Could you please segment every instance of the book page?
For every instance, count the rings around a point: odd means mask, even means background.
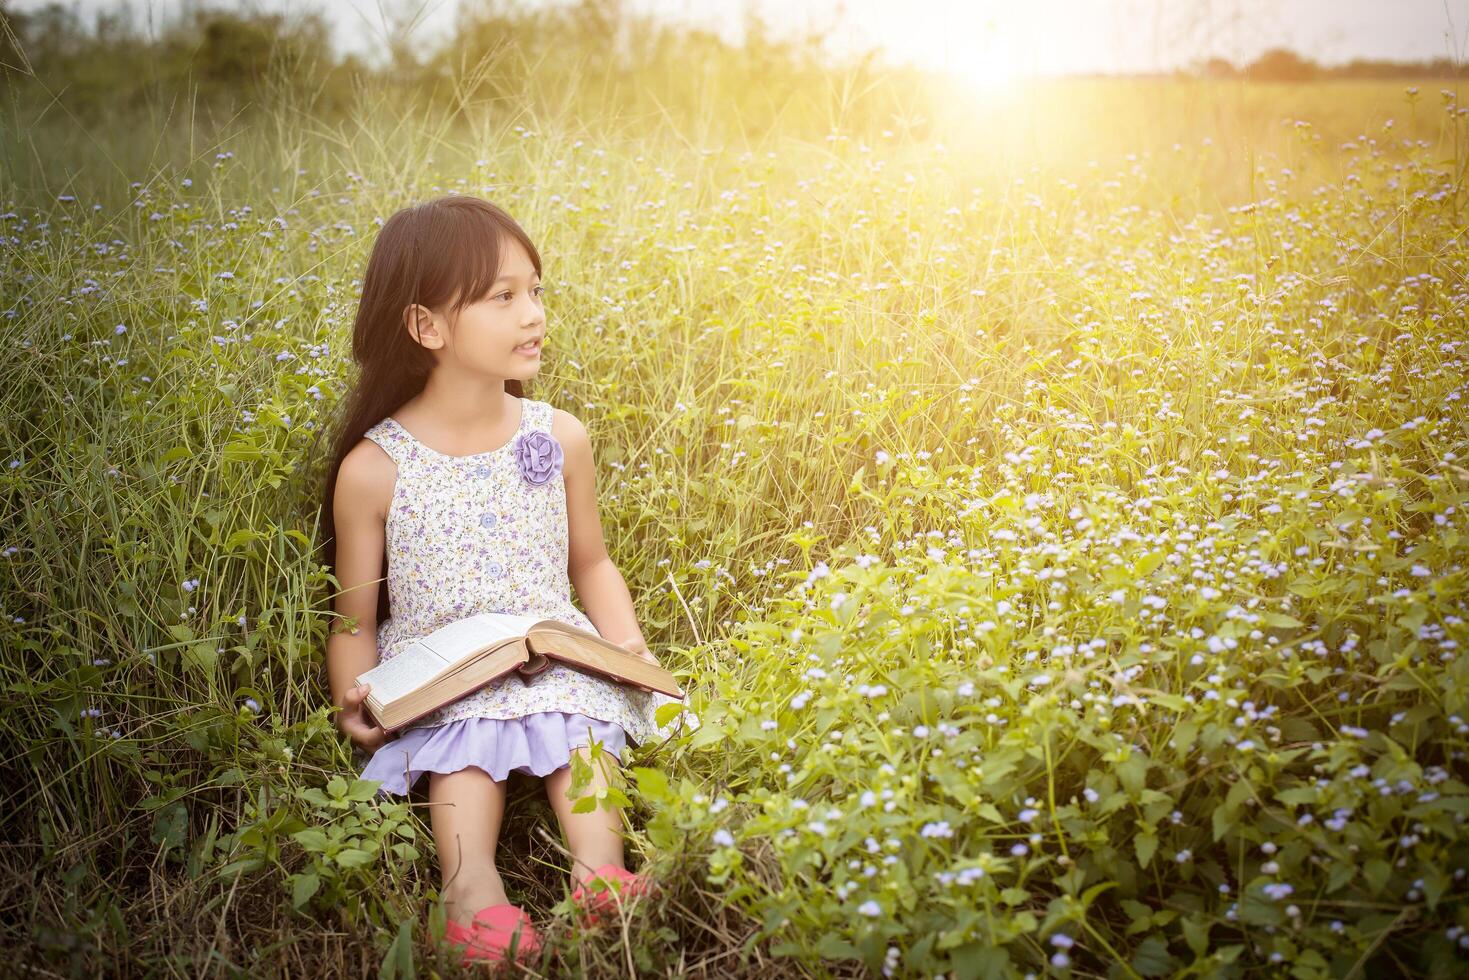
[[[372,684],[371,696],[380,703],[385,705],[410,692],[445,668],[448,664],[432,649],[419,641],[410,645],[395,656],[379,664],[355,678],[360,683]]]
[[[505,638],[522,636],[529,627],[539,620],[535,618],[504,613],[482,613],[452,622],[423,637],[419,642],[429,647],[448,665],[455,665]]]
[[[480,614],[455,620],[413,641],[401,652],[355,678],[358,683],[370,683],[369,711],[391,731],[409,719],[463,694],[512,669],[526,654],[522,640],[526,630],[540,620],[532,617],[497,612]]]
[[[619,683],[629,683],[683,699],[684,695],[672,674],[664,667],[647,662],[629,651],[594,634],[559,622],[553,625],[545,624],[529,633],[529,645],[533,653],[561,661],[573,667],[597,674]],[[532,670],[536,665],[527,664]]]

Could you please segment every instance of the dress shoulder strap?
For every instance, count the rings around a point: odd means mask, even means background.
[[[551,427],[553,412],[552,406],[547,402],[524,398],[523,410],[525,414],[525,423],[523,427],[526,431],[535,430],[544,430],[549,434]]]
[[[412,439],[391,417],[387,417],[370,428],[364,433],[364,437],[379,445],[394,461],[399,467],[400,473],[406,470],[409,462]]]

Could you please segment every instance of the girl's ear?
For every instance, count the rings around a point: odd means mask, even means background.
[[[422,346],[428,349],[436,349],[444,346],[444,339],[437,328],[431,310],[419,304],[410,304],[403,311],[403,323],[410,336]]]

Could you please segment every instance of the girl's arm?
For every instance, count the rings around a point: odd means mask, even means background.
[[[335,598],[335,615],[326,655],[332,703],[342,709],[333,716],[337,727],[362,749],[372,751],[388,740],[386,732],[367,715],[362,705],[368,686],[355,684],[355,677],[379,664],[376,622],[378,589],[385,544],[385,517],[396,477],[396,465],[379,446],[366,441],[345,455],[338,473],[333,503],[336,543],[336,576],[342,590]],[[355,632],[348,627],[347,619],[355,619]]]
[[[602,637],[656,664],[639,627],[631,595],[621,574],[607,553],[598,509],[593,454],[587,431],[581,422],[569,413],[556,409],[553,420],[553,434],[563,448],[563,474],[566,490],[568,526],[568,565],[569,577],[587,615]]]

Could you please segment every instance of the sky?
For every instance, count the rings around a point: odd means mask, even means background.
[[[625,9],[711,29],[738,43],[745,10],[754,9],[775,36],[831,27],[828,49],[837,54],[877,46],[889,60],[960,72],[979,82],[1070,73],[1151,71],[1172,69],[1212,55],[1245,63],[1272,46],[1286,46],[1325,64],[1362,57],[1414,60],[1438,57],[1469,58],[1469,0],[622,0]],[[372,60],[383,48],[383,10],[419,13],[412,38],[430,46],[448,34],[462,9],[473,9],[474,0],[245,0],[233,3],[205,3],[270,11],[316,9],[328,17],[339,52],[354,51]],[[91,11],[127,6],[156,23],[187,6],[190,0],[64,0],[87,17]],[[566,0],[509,0],[511,6],[565,5]],[[12,6],[22,10],[41,6],[47,0],[21,0]]]

